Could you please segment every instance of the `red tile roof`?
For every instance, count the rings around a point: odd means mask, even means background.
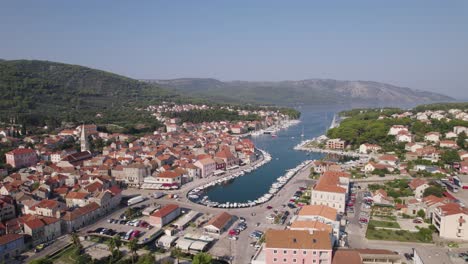
[[[174,204],[168,204],[151,215],[153,217],[158,217],[162,218],[165,217],[171,213],[179,208],[179,206]]]

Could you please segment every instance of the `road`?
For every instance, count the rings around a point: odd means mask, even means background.
[[[270,223],[265,217],[275,209],[290,211],[291,214],[285,223],[287,223],[297,209],[292,210],[287,207],[283,207],[300,187],[310,186],[315,182],[309,178],[310,164],[296,174],[271,200],[261,205],[247,208],[228,208],[230,209],[208,207],[191,202],[186,196],[185,193],[195,187],[187,187],[175,192],[181,196],[177,199],[172,199],[164,198],[156,200],[152,198],[144,203],[151,204],[155,202],[162,205],[169,204],[176,204],[184,208],[188,208],[202,213],[217,214],[221,212],[227,212],[232,215],[245,218],[248,226],[239,236],[239,240],[235,241],[227,240],[226,233],[222,235],[220,240],[216,243],[223,243],[227,245],[225,255],[234,255],[233,263],[245,264],[250,262],[250,258],[254,255],[255,249],[249,245],[253,240],[248,236],[252,231],[257,230],[265,231],[270,228],[280,229],[286,227]],[[128,189],[124,191],[124,195],[133,195],[137,193],[148,196],[155,191],[147,190]],[[113,215],[119,215],[123,210],[113,213]],[[266,209],[267,205],[274,208],[270,210]],[[218,251],[215,244],[212,250]],[[256,223],[260,223],[260,226],[256,227]]]
[[[46,247],[41,251],[37,253],[34,253],[34,251],[29,251],[24,253],[23,255],[29,256],[28,257],[24,262],[24,263],[28,263],[33,260],[36,259],[45,257],[63,248],[69,244],[71,243],[71,239],[69,235],[68,234],[62,236],[58,238],[50,245]]]

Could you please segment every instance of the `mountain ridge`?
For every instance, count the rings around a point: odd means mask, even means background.
[[[413,89],[374,81],[367,81],[357,80],[353,81],[315,78],[300,80],[268,81],[243,81],[239,80],[229,81],[222,81],[212,78],[180,78],[178,79],[160,79],[142,80],[144,81],[157,84],[163,87],[175,89],[176,91],[188,93],[189,96],[204,96],[208,98],[212,98],[229,101],[242,101],[254,103],[268,103],[284,105],[316,103],[333,103],[340,104],[347,103],[355,105],[382,106],[407,106],[423,103],[456,101],[451,97],[437,93],[417,89]]]

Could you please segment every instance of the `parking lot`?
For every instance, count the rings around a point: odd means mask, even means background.
[[[139,243],[145,243],[152,239],[150,238],[161,231],[161,230],[152,226],[148,222],[148,217],[141,214],[144,209],[150,205],[148,202],[133,206],[135,214],[131,216],[131,219],[128,219],[125,214],[128,208],[123,208],[87,227],[81,231],[81,235],[110,238],[118,234],[123,241],[128,241],[134,239],[138,239]]]

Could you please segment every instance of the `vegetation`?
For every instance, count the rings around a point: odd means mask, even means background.
[[[439,185],[431,185],[431,186],[425,189],[423,195],[423,197],[427,197],[428,196],[433,195],[437,197],[443,197],[444,189]]]
[[[390,228],[400,228],[400,226],[397,222],[391,221],[384,221],[372,220],[369,222],[369,226],[379,227]]]
[[[468,102],[462,102],[460,103],[440,103],[428,104],[420,105],[414,108],[416,111],[420,112],[428,110],[440,110],[459,109],[464,110],[468,109]]]
[[[15,118],[17,123],[28,126],[43,126],[56,127],[60,125],[62,121],[79,123],[83,122],[105,124],[111,123],[119,125],[127,129],[133,128],[143,130],[148,127],[157,127],[161,125],[145,111],[138,111],[134,108],[145,105],[159,103],[165,100],[179,101],[187,99],[153,85],[110,73],[81,66],[43,61],[15,60],[17,61],[0,61],[0,121],[8,122],[11,118]]]
[[[408,186],[409,182],[408,180],[402,179],[398,179],[396,180],[390,181],[383,184],[369,184],[368,188],[372,191],[379,190],[377,189],[382,189],[386,191],[388,195],[394,198],[396,198],[412,196],[413,192],[412,191]]]
[[[167,117],[174,118],[180,118],[182,122],[188,122],[197,123],[217,121],[249,121],[260,120],[260,117],[256,115],[240,115],[234,111],[230,111],[226,109],[212,109],[208,110],[198,110],[178,112],[169,112],[165,114]]]
[[[192,264],[208,264],[212,263],[212,256],[207,253],[201,252],[197,254],[196,254],[193,259]]]
[[[405,230],[397,230],[381,229],[377,229],[369,225],[367,230],[366,237],[371,240],[385,240],[394,241],[407,242],[411,242],[432,243],[432,231],[428,228],[420,228],[418,232],[412,232]]]

